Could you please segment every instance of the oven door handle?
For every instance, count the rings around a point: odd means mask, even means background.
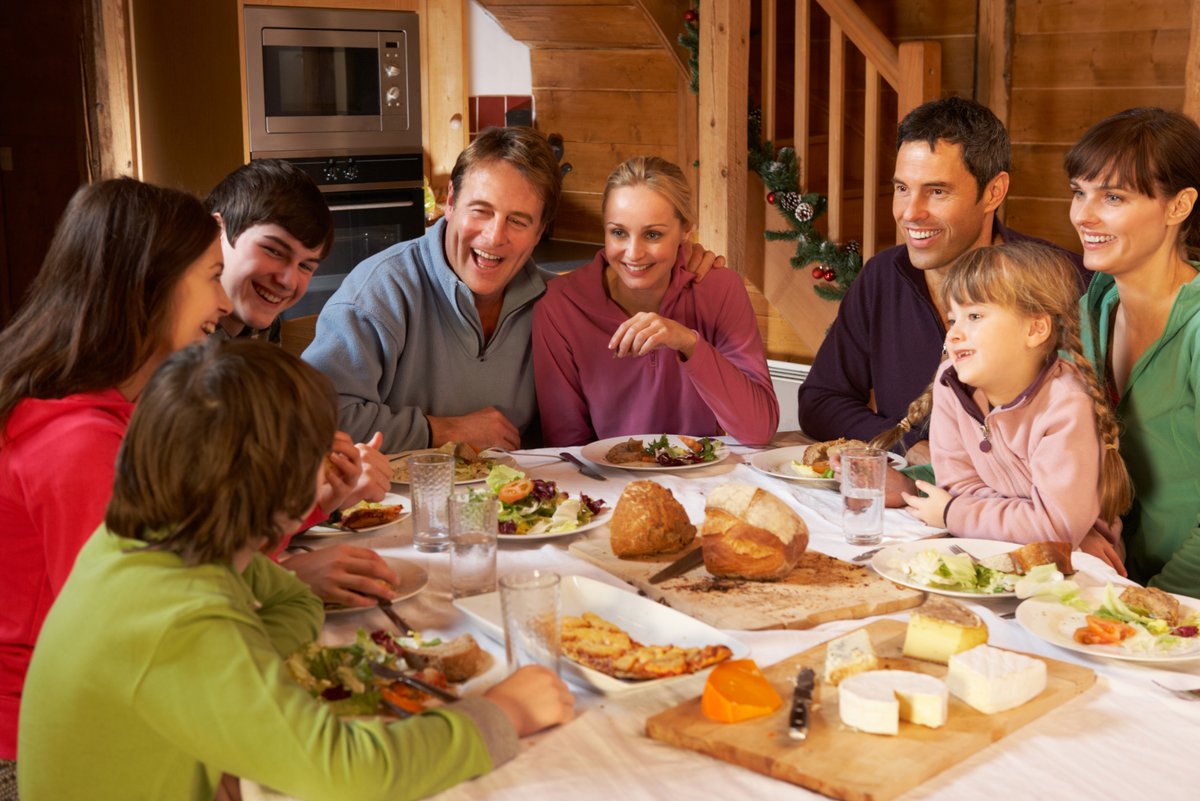
[[[397,201],[395,202],[373,203],[345,205],[330,205],[331,212],[352,211],[411,207],[415,205],[415,201]]]

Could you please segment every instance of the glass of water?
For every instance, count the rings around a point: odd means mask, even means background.
[[[841,492],[843,500],[843,529],[846,542],[853,545],[878,545],[882,540],[884,500],[887,460],[886,451],[870,448],[857,448],[841,451],[840,458]]]
[[[449,500],[450,524],[450,582],[453,596],[457,598],[491,592],[496,589],[497,535],[498,500],[490,491],[466,490],[452,493]]]
[[[446,550],[449,542],[448,501],[454,483],[455,456],[443,453],[424,453],[408,457],[411,490],[413,505],[413,545],[417,551],[437,552]]]

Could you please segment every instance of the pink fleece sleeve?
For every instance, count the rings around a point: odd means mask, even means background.
[[[562,304],[554,293],[550,292],[535,304],[532,339],[536,390],[543,442],[547,446],[567,446],[585,444],[597,439],[590,421],[590,416],[577,365],[568,338],[560,326],[559,311]]]
[[[732,271],[718,271],[696,290],[701,293],[700,310],[704,317],[706,331],[702,333],[691,358],[684,363],[685,370],[697,391],[704,399],[723,429],[744,445],[762,445],[768,443],[777,431],[779,420],[779,407],[767,367],[764,348],[748,294],[737,273]],[[710,280],[714,286],[705,287]]]

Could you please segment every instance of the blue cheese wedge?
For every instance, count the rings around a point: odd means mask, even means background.
[[[899,734],[899,721],[904,721],[935,728],[941,727],[946,722],[948,706],[948,692],[944,681],[930,675],[907,671],[877,670],[857,674],[844,679],[838,687],[840,720],[846,725],[867,733],[894,735]]]
[[[980,712],[991,714],[1015,708],[1040,695],[1047,685],[1046,663],[1039,659],[985,645],[981,645],[951,656],[946,682],[950,692]]]
[[[879,668],[879,661],[874,650],[867,630],[863,628],[833,640],[827,645],[823,679],[826,683],[836,686],[844,679],[856,674]]]

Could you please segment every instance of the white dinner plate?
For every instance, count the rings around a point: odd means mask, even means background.
[[[424,568],[417,564],[393,557],[381,556],[399,579],[399,583],[394,589],[396,596],[390,603],[394,604],[412,597],[419,593],[426,585],[429,579],[428,574]],[[371,611],[376,606],[360,607],[351,607],[326,604],[325,611],[326,616],[358,612]]]
[[[560,591],[560,610],[562,615],[577,616],[589,611],[622,628],[636,641],[646,645],[674,644],[683,647],[698,647],[708,645],[725,645],[732,650],[731,660],[746,658],[750,651],[745,644],[702,622],[634,593],[581,576],[563,576]],[[563,657],[560,662],[563,674],[583,686],[592,688],[606,695],[617,695],[686,678],[685,676],[639,681],[617,679],[583,666]],[[454,605],[474,622],[485,635],[500,643],[504,642],[503,625],[499,594],[495,592],[454,600]]]
[[[606,456],[611,448],[630,439],[640,439],[645,443],[662,438],[662,434],[643,434],[608,438],[582,446],[580,455],[597,465],[635,471],[679,471],[706,467],[718,464],[728,458],[730,452],[726,445],[718,440],[715,444],[715,459],[711,461],[691,463],[677,466],[665,466],[654,463],[626,463],[618,464],[607,461]],[[669,442],[675,446],[683,446],[678,435],[667,435]]]
[[[569,531],[549,533],[523,534],[499,534],[498,539],[506,541],[530,541],[551,539],[572,536],[607,524],[613,515],[613,509],[606,504],[606,508],[586,524]]]
[[[411,455],[427,453],[445,453],[435,448],[408,451],[396,454],[389,455],[388,458],[393,470],[392,483],[407,485],[409,481],[405,459]],[[464,478],[456,478],[453,484],[458,485],[481,483],[486,480],[487,475],[493,465],[502,465],[517,468],[517,461],[508,455],[500,455],[480,460],[487,466],[487,470],[481,470],[482,475]]]
[[[809,445],[785,447],[757,453],[749,459],[751,467],[767,475],[802,484],[806,486],[839,490],[839,482],[838,478],[816,478],[797,475],[791,468],[792,461],[801,461]],[[902,455],[888,452],[889,463],[897,469],[907,466],[907,461]]]
[[[930,539],[901,543],[884,548],[871,559],[871,566],[884,578],[907,587],[950,597],[974,599],[1015,598],[1015,592],[990,593],[966,592],[933,587],[918,582],[901,568],[901,563],[910,559],[922,552],[930,550],[950,554],[950,545],[957,545],[977,559],[984,559],[991,556],[1012,551],[1021,546],[1016,543],[995,540],[949,537],[948,538]]]
[[[1141,662],[1176,662],[1200,659],[1200,637],[1184,639],[1181,650],[1161,653],[1130,651],[1120,645],[1087,645],[1074,641],[1073,634],[1076,629],[1086,626],[1086,613],[1073,609],[1052,598],[1032,597],[1021,603],[1016,609],[1016,620],[1030,633],[1056,646],[1090,656]],[[1080,591],[1080,596],[1094,608],[1099,606],[1103,599],[1105,587],[1087,587]],[[1185,619],[1200,607],[1196,599],[1180,595],[1174,595],[1182,604]]]
[[[333,526],[321,525],[315,525],[303,533],[307,536],[318,537],[332,537],[376,531],[401,522],[411,516],[411,503],[408,498],[388,492],[381,503],[389,505],[400,504],[403,508],[400,516],[394,521],[374,526],[358,529],[350,529],[337,525]]]

